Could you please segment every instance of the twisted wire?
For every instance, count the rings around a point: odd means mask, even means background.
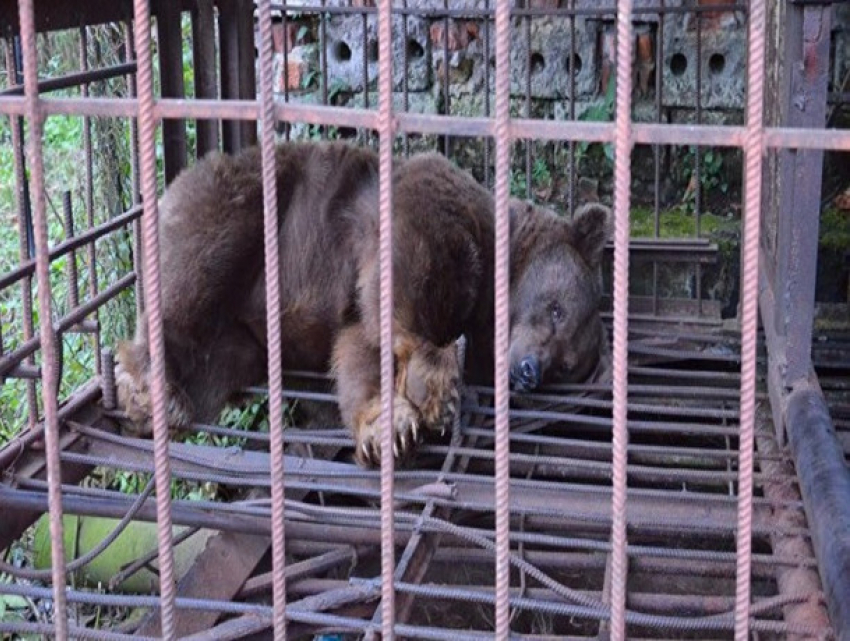
[[[140,182],[144,211],[142,226],[144,289],[150,359],[149,379],[154,447],[154,473],[156,488],[157,533],[159,557],[161,611],[161,633],[164,639],[176,639],[175,612],[176,589],[172,541],[172,523],[170,489],[171,473],[169,454],[169,433],[166,415],[165,353],[162,320],[159,252],[157,186],[155,147],[154,89],[150,33],[150,9],[146,0],[134,0],[134,32],[137,67],[138,121]]]
[[[507,639],[510,633],[510,545],[509,541],[510,529],[509,498],[510,467],[508,363],[509,335],[509,280],[510,222],[509,218],[510,128],[510,8],[512,3],[505,0],[496,3],[495,15],[496,47],[496,65],[494,119],[495,138],[495,342],[494,346],[495,382],[495,521],[496,547],[495,590],[495,635],[497,639]]]
[[[380,491],[381,535],[381,573],[382,579],[381,610],[382,639],[390,640],[394,639],[395,607],[394,572],[395,567],[394,480],[394,441],[393,414],[394,380],[393,330],[392,217],[392,154],[393,132],[392,95],[393,84],[392,67],[392,26],[391,3],[387,0],[378,4],[378,29],[379,61],[378,81],[379,183],[379,239],[380,331],[381,435]]]
[[[758,255],[760,236],[761,183],[763,138],[764,59],[766,14],[764,0],[752,0],[749,20],[749,45],[745,148],[745,184],[744,223],[742,257],[740,425],[739,460],[738,516],[737,520],[735,641],[747,640],[750,611],[750,591],[754,449],[758,307]]]
[[[137,496],[126,513],[112,531],[93,548],[82,556],[68,563],[65,568],[65,574],[78,570],[86,565],[98,556],[116,540],[142,508],[154,489],[154,479],[151,477],[141,494]],[[20,568],[0,560],[0,571],[16,577],[31,580],[43,580],[51,577],[53,569],[41,570],[36,569]]]
[[[44,168],[42,151],[43,117],[39,107],[38,70],[34,8],[34,0],[24,0],[19,5],[20,28],[23,52],[25,101],[27,119],[30,126],[28,150],[33,196],[33,226],[36,254],[36,277],[42,351],[42,399],[44,411],[45,437],[48,488],[49,528],[51,539],[51,559],[56,639],[67,639],[69,625],[65,592],[65,567],[61,478],[58,408],[58,364],[57,337],[52,328],[52,303],[51,299],[49,247],[44,186]]]
[[[629,224],[632,135],[631,131],[632,57],[632,0],[620,0],[617,4],[617,46],[615,148],[615,180],[614,209],[615,221],[613,345],[613,442],[612,527],[611,638],[615,640],[625,639],[627,559],[626,513],[628,438],[627,414],[628,392],[628,320]]]
[[[262,0],[258,6],[258,15],[260,42],[260,94],[262,181],[263,187],[265,271],[266,295],[270,441],[270,464],[272,501],[273,617],[275,638],[286,638],[286,605],[284,497],[284,428],[282,354],[281,350],[282,330],[279,311],[281,307],[280,256],[278,220],[274,123],[275,119],[273,88],[273,44],[271,6],[269,0]]]

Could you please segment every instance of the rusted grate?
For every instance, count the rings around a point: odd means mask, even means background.
[[[337,632],[368,638],[733,638],[843,637],[850,622],[850,581],[843,569],[850,496],[842,466],[848,447],[846,336],[811,344],[822,150],[850,151],[850,135],[823,128],[831,32],[829,3],[610,2],[600,6],[580,0],[453,3],[307,1],[299,7],[240,0],[195,0],[190,6],[149,3],[60,3],[56,13],[22,0],[0,3],[9,81],[0,96],[0,115],[10,118],[17,199],[18,262],[0,272],[0,296],[18,296],[24,320],[11,350],[0,341],[0,377],[23,381],[29,428],[0,451],[3,549],[46,512],[53,544],[51,569],[37,572],[0,566],[21,581],[0,584],[0,592],[50,603],[55,616],[42,622],[0,621],[0,632],[98,638],[234,638],[264,633],[287,638]],[[393,141],[407,153],[426,135],[449,156],[462,138],[483,145],[482,177],[496,195],[496,386],[467,388],[462,419],[449,437],[423,446],[413,469],[394,469],[390,429],[385,429],[381,470],[364,470],[350,463],[350,436],[337,425],[283,427],[291,402],[333,404],[324,375],[281,371],[279,318],[268,316],[269,388],[247,390],[268,402],[271,433],[237,431],[220,425],[195,425],[192,431],[244,440],[245,446],[230,449],[170,442],[165,415],[157,231],[157,135],[162,127],[162,176],[169,182],[187,162],[186,119],[197,120],[197,154],[220,147],[233,152],[259,139],[264,161],[266,296],[271,310],[280,294],[273,153],[277,126],[310,125],[325,139],[333,125],[380,150],[380,262],[391,264]],[[513,155],[524,156],[526,196],[530,196],[535,141],[561,142],[572,168],[584,143],[604,143],[613,149],[612,186],[616,225],[606,315],[613,336],[614,386],[559,386],[516,399],[508,393],[508,215]],[[321,48],[321,106],[293,99],[286,76],[282,99],[274,93],[275,37],[292,38],[287,11],[360,20],[362,105],[332,106],[327,56],[352,54]],[[154,566],[162,587],[149,597],[68,588],[70,573],[86,560],[65,561],[62,514],[102,516],[157,523],[158,550],[126,569]],[[532,69],[545,70],[546,57],[529,45],[536,18],[563,18],[570,31],[569,82],[551,81],[572,97],[581,90],[578,21],[597,20],[599,76],[616,80],[609,121],[580,120],[572,100],[564,118],[543,119],[532,112]],[[119,437],[109,341],[101,333],[107,306],[132,289],[151,322],[154,441]],[[706,145],[740,150],[743,178],[740,307],[730,313],[704,296],[706,271],[721,258],[717,243],[702,234]],[[77,115],[84,121],[85,229],[76,229],[71,196],[63,196],[63,239],[49,238],[43,133],[45,118]],[[98,218],[92,200],[94,118],[128,121],[133,206]],[[105,23],[120,24],[122,63],[90,70],[86,26],[80,28],[80,72],[47,80],[25,70],[38,70],[37,32]],[[694,146],[694,234],[673,241],[660,238],[663,146]],[[708,124],[707,105],[718,96],[708,77],[725,63],[709,50],[724,20],[746,41],[746,73],[739,78],[742,125]],[[483,115],[461,116],[450,89],[450,37],[472,37],[456,20],[475,20],[484,51]],[[443,49],[441,114],[409,109],[417,47],[412,20],[427,20]],[[635,147],[653,162],[652,238],[629,240]],[[85,628],[68,616],[68,604],[148,608],[147,618],[108,631]],[[390,427],[392,406],[392,274],[384,268],[381,281],[383,423]],[[92,380],[61,398],[64,338],[83,335],[95,362]],[[96,467],[152,475],[136,496],[77,484]],[[171,500],[173,479],[219,484],[239,497],[229,502]],[[98,249],[106,239],[133,246],[133,269],[98,280]],[[656,47],[671,19],[685,15],[695,50],[693,79],[685,56]],[[186,100],[180,46],[183,8],[192,16],[196,95]],[[692,268],[691,297],[666,297],[659,291],[660,263]],[[215,535],[185,578],[179,581],[174,552],[201,529]],[[664,94],[664,72],[694,82],[685,105]],[[634,92],[649,92],[655,80],[652,118],[632,119]],[[67,264],[68,301],[57,301],[54,273],[60,259]],[[630,274],[651,265],[650,292],[630,292]],[[117,95],[92,97],[91,83],[124,77]],[[570,171],[563,205],[573,212],[581,188]],[[403,69],[392,69],[393,36],[404,32]],[[665,112],[692,108],[693,122],[665,122]],[[84,253],[90,278],[83,294],[76,269]],[[79,85],[80,96],[50,97],[49,92]],[[148,29],[155,18],[158,43],[155,61]],[[511,40],[518,32],[526,38],[523,52]],[[814,460],[832,473],[820,477]],[[510,68],[526,68],[519,81]]]

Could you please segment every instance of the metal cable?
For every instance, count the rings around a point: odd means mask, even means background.
[[[497,639],[508,639],[510,632],[510,566],[510,516],[509,509],[510,475],[509,404],[510,394],[508,384],[509,314],[510,225],[509,214],[510,180],[510,70],[511,2],[505,1],[495,3],[495,48],[496,68],[494,118],[495,138],[495,331],[494,343],[495,475],[495,635]]]
[[[261,142],[264,226],[268,378],[269,397],[270,453],[272,508],[272,557],[275,638],[286,638],[286,605],[284,497],[284,427],[282,357],[282,329],[280,316],[281,302],[280,258],[275,149],[275,118],[273,88],[273,44],[271,6],[269,0],[259,1],[258,14],[260,37],[260,90]]]
[[[148,0],[134,0],[134,33],[137,64],[138,124],[141,191],[144,210],[142,225],[144,288],[150,363],[147,381],[150,389],[154,447],[154,473],[156,488],[157,532],[159,559],[161,612],[161,632],[164,639],[176,639],[175,608],[176,588],[172,542],[172,526],[170,489],[171,475],[169,455],[169,431],[166,414],[166,386],[165,351],[163,331],[159,250],[157,187],[155,144],[154,89],[150,30],[151,18]]]
[[[58,409],[59,372],[57,343],[58,337],[53,331],[48,230],[47,225],[42,142],[43,130],[43,114],[40,110],[39,99],[34,0],[23,0],[19,5],[20,28],[23,52],[26,116],[29,123],[29,166],[32,183],[33,226],[36,254],[36,271],[40,334],[42,349],[42,397],[45,431],[45,457],[47,465],[49,520],[49,527],[52,544],[51,549],[52,587],[55,612],[55,636],[61,641],[67,638],[69,625],[65,592],[65,568],[61,474]]]
[[[763,138],[764,60],[766,13],[764,0],[754,0],[750,9],[747,103],[746,107],[745,166],[745,194],[742,249],[741,320],[741,367],[738,514],[735,637],[736,641],[745,641],[749,638],[750,584],[752,545],[752,518],[757,349],[760,221]]]
[[[118,538],[142,507],[154,488],[154,481],[152,477],[142,492],[136,498],[127,512],[112,531],[89,552],[67,564],[64,570],[66,574],[81,568],[98,556]],[[40,580],[49,579],[53,572],[52,568],[45,570],[35,570],[24,568],[20,568],[0,560],[0,572],[4,572],[16,577],[31,580]]]
[[[94,641],[154,641],[154,637],[145,637],[133,634],[125,634],[75,626],[71,624],[67,632],[75,639],[90,639]],[[0,621],[0,635],[5,638],[5,634],[35,635],[42,635],[46,638],[55,635],[56,631],[53,624],[37,622],[24,622]]]

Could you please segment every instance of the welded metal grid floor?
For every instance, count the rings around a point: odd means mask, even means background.
[[[697,330],[666,339],[633,325],[630,343],[628,542],[629,546],[629,638],[732,638],[734,604],[739,344],[736,337]],[[572,385],[537,393],[512,409],[511,472],[513,631],[536,639],[605,637],[611,500],[610,398],[604,390]],[[414,468],[396,473],[396,513],[398,634],[410,638],[490,638],[492,632],[494,495],[491,390],[469,388],[459,429],[422,447]],[[379,474],[350,463],[351,442],[345,430],[288,428],[286,543],[291,560],[286,572],[291,637],[326,630],[368,633],[380,619]],[[752,569],[754,638],[784,638],[793,631],[811,638],[829,638],[831,633],[790,454],[778,444],[764,395],[757,423]],[[174,524],[219,529],[243,536],[271,534],[267,434],[253,434],[244,448],[226,449],[176,443],[171,448],[174,477],[219,483],[245,499],[225,504],[177,500],[173,505]],[[109,430],[111,421],[85,407],[67,416],[63,465],[153,471],[151,442],[120,437]],[[271,622],[271,571],[262,564],[228,607],[230,622],[206,632],[206,639],[225,632],[257,632]],[[65,512],[122,516],[132,507],[138,519],[155,519],[154,498],[133,502],[137,497],[67,484]],[[46,482],[34,479],[23,464],[4,477],[3,502],[33,509],[46,504]],[[327,403],[333,397],[316,391],[292,393],[293,398]],[[194,613],[221,608],[221,602],[193,601]],[[202,577],[224,581],[220,568],[200,568]],[[115,603],[139,603],[138,597],[114,596]],[[222,427],[196,426],[200,430],[232,435]],[[69,600],[96,598],[77,590]]]

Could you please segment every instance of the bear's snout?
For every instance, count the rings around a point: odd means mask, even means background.
[[[530,355],[525,357],[517,364],[512,365],[510,372],[510,381],[514,390],[521,392],[527,392],[536,389],[540,382],[540,365],[539,360],[535,355]]]

